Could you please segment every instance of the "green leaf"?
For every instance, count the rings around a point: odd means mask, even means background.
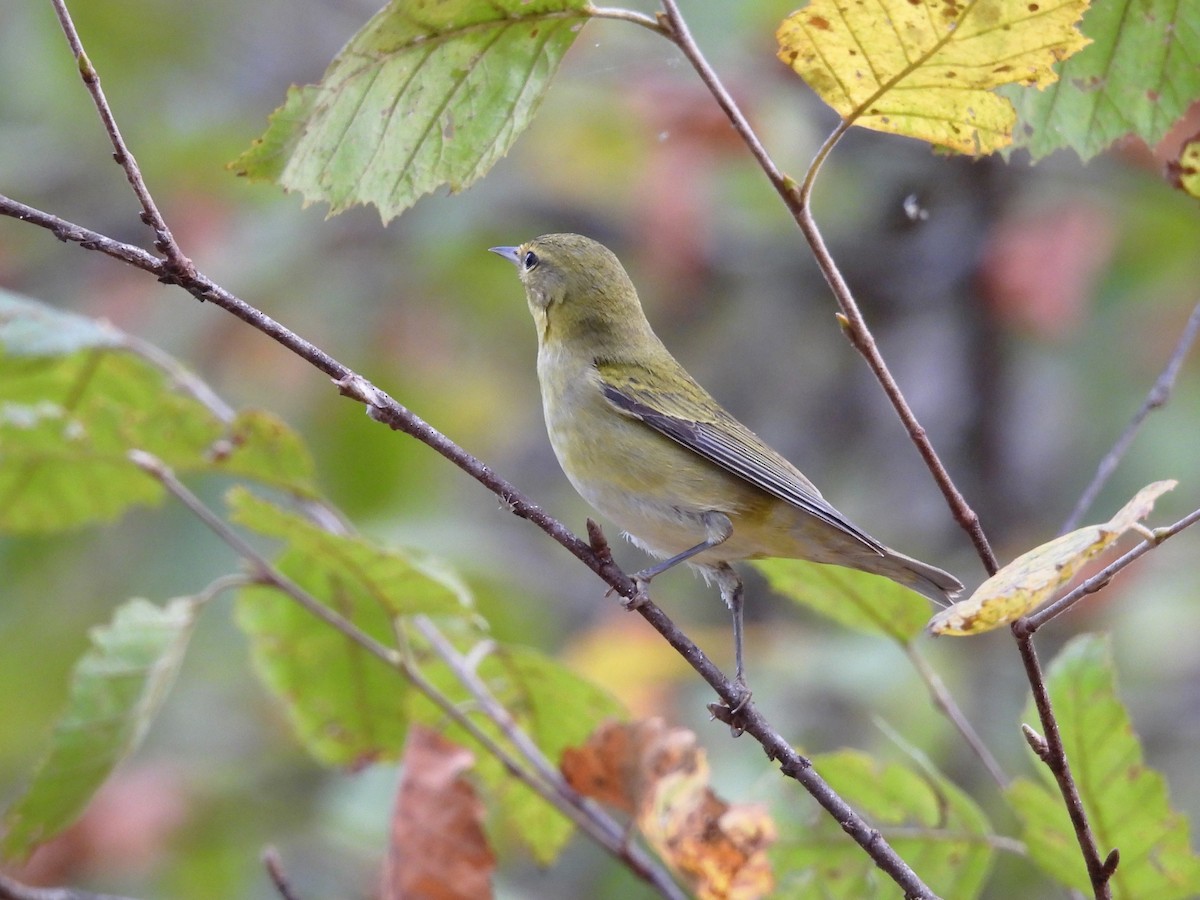
[[[869,634],[883,635],[905,644],[922,632],[928,618],[928,601],[909,589],[886,578],[841,567],[788,559],[771,559],[753,562],[755,566],[765,575],[771,587],[788,598],[849,628]]]
[[[1108,640],[1085,634],[1068,643],[1047,672],[1047,684],[1072,772],[1103,857],[1114,847],[1120,850],[1120,863],[1111,882],[1117,898],[1154,898],[1158,900],[1183,900],[1200,894],[1200,858],[1190,848],[1187,818],[1170,807],[1164,778],[1144,765],[1142,751],[1127,714],[1116,695],[1114,669]],[[1060,795],[1044,765],[1037,764],[1045,784],[1020,779],[1009,789],[1008,802],[1022,819],[1030,855],[1046,872],[1066,885],[1090,892],[1090,885],[1075,836]],[[1037,721],[1032,706],[1024,712],[1028,721]]]
[[[49,532],[114,518],[131,505],[153,503],[162,496],[160,485],[130,463],[125,455],[132,446],[144,449],[172,464],[197,459],[220,433],[220,421],[193,397],[175,389],[162,371],[130,350],[119,330],[12,295],[0,295],[0,530],[16,533]]]
[[[33,533],[56,531],[115,518],[131,506],[157,502],[162,496],[162,487],[128,460],[128,450],[141,448],[180,472],[209,472],[244,477],[309,497],[316,494],[314,464],[300,439],[280,421],[264,412],[246,411],[235,416],[199,380],[175,360],[108,325],[0,291],[0,532]]]
[[[203,468],[233,476],[241,476],[309,498],[317,497],[315,464],[307,447],[297,433],[271,413],[258,410],[242,410],[227,427],[222,440],[213,447]]]
[[[533,117],[560,62],[586,18],[585,0],[393,0],[369,21],[332,62],[319,84],[290,89],[284,105],[273,114],[267,132],[230,166],[243,176],[276,181],[289,191],[298,190],[308,202],[326,201],[335,215],[356,204],[375,204],[386,222],[442,184],[457,192],[484,175],[508,150]]]
[[[625,709],[606,691],[575,674],[560,663],[531,648],[510,646],[499,647],[480,664],[479,675],[556,768],[566,747],[580,745],[606,720],[628,718]],[[539,795],[511,776],[493,756],[482,757],[478,772],[497,802],[503,827],[523,841],[540,865],[551,865],[574,832],[574,825]]]
[[[75,664],[67,707],[54,730],[48,755],[41,763],[28,789],[4,815],[4,854],[19,857],[55,835],[78,816],[118,762],[138,747],[162,704],[183,659],[198,605],[192,598],[177,598],[161,608],[138,598],[118,607],[111,624],[91,630],[92,648]]]
[[[407,684],[396,670],[274,588],[259,585],[242,590],[237,605],[237,622],[250,638],[255,667],[263,681],[282,700],[298,736],[315,757],[329,765],[358,765],[377,759],[394,759],[400,754],[409,719]],[[386,647],[395,645],[395,617],[413,614],[471,615],[470,601],[461,585],[426,562],[419,563],[398,551],[381,548],[360,537],[330,534],[308,521],[236,487],[229,498],[234,520],[263,534],[285,539],[287,546],[275,564],[283,574]]]
[[[1200,19],[1193,4],[1176,0],[1108,0],[1092,4],[1080,28],[1094,43],[1060,65],[1060,80],[1043,91],[1011,87],[1003,91],[1015,104],[1019,121],[1014,133],[1014,146],[1027,148],[1035,160],[1067,146],[1087,161],[1121,137],[1132,133],[1154,146],[1200,95]]]
[[[968,796],[929,765],[920,770],[896,763],[883,764],[860,752],[850,750],[813,757],[813,766],[848,803],[873,821],[894,848],[939,896],[967,900],[980,894],[991,864],[990,827],[982,812]],[[777,897],[851,900],[886,895],[888,884],[871,861],[823,811],[801,826],[788,827],[770,853],[776,872],[781,874]]]

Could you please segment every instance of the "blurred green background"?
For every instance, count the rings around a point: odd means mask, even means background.
[[[581,532],[588,510],[561,476],[544,435],[534,369],[535,340],[513,271],[485,249],[552,231],[581,231],[608,243],[630,268],[655,327],[685,365],[742,419],[803,468],[837,506],[883,541],[978,583],[984,573],[875,382],[839,332],[831,299],[794,225],[681,57],[654,35],[618,22],[591,22],[570,53],[537,121],[486,180],[459,196],[431,196],[385,228],[369,208],[331,219],[274,188],[235,179],[224,166],[261,132],[289,83],[311,82],[376,7],[348,0],[90,0],[72,11],[122,128],[174,233],[203,272],[372,380]],[[897,378],[1004,560],[1055,534],[1104,453],[1152,385],[1200,292],[1200,215],[1195,204],[1165,187],[1151,150],[1131,143],[1086,166],[1064,153],[1042,163],[946,160],[905,139],[850,134],[821,175],[816,214]],[[707,694],[639,619],[623,614],[584,568],[422,445],[375,425],[316,372],[239,322],[141,274],[8,219],[0,222],[0,286],[109,321],[176,354],[234,404],[270,408],[310,441],[329,495],[366,533],[440,554],[467,576],[497,634],[561,654],[634,708],[695,728],[712,758],[717,790],[731,800],[779,799],[779,779],[753,747],[707,722]],[[254,677],[226,599],[207,609],[165,716],[71,834],[34,858],[28,877],[150,897],[274,897],[257,858],[272,843],[304,897],[371,896],[384,848],[394,768],[331,774],[306,758]],[[126,597],[189,594],[237,561],[181,509],[169,505],[71,536],[0,541],[0,802],[13,798],[29,774],[65,697],[67,674],[94,626]],[[904,656],[890,644],[849,634],[792,607],[750,582],[748,664],[756,700],[794,742],[813,752],[852,746],[900,759],[875,720],[887,720],[966,787],[1009,834],[1016,830],[985,773],[931,706]],[[0,10],[0,192],[110,235],[146,246],[149,241],[48,4],[17,2]],[[1071,633],[1112,631],[1122,690],[1151,765],[1166,773],[1177,809],[1200,817],[1200,582],[1195,565],[1200,535],[1185,532],[1038,638],[1044,661]],[[773,55],[773,30],[793,3],[684,4],[698,38],[786,171],[798,177],[835,120]],[[968,641],[925,640],[923,648],[1011,775],[1033,769],[1017,724],[1027,691],[1012,639],[1002,632]],[[1087,521],[1104,520],[1143,483],[1179,478],[1152,518],[1166,524],[1200,505],[1200,365],[1190,360],[1169,406],[1154,415]],[[555,868],[542,873],[512,847],[497,885],[499,897],[636,896],[643,889],[579,839]],[[727,615],[715,593],[682,572],[655,583],[655,598],[722,664],[731,663]],[[1001,858],[988,897],[1061,897],[1022,859]],[[612,532],[619,560],[632,569],[645,563]]]

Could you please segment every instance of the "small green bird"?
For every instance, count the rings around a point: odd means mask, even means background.
[[[633,543],[663,561],[636,574],[639,587],[678,563],[687,562],[718,586],[733,615],[737,682],[745,687],[742,651],[742,583],[730,562],[778,556],[838,565],[883,575],[941,604],[952,599],[963,587],[953,575],[889,549],[849,521],[823,498],[812,482],[729,413],[683,369],[651,329],[630,278],[614,254],[594,240],[575,234],[548,234],[516,247],[490,248],[516,265],[538,333],[537,367],[548,434],[563,471],[582,498],[622,528]]]

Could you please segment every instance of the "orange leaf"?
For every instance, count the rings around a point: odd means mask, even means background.
[[[418,897],[428,900],[475,900],[492,896],[491,877],[496,862],[483,831],[484,806],[464,774],[474,765],[473,753],[423,726],[415,725],[410,729],[403,759],[403,773],[398,789],[388,853],[383,872],[381,896],[388,900]]]
[[[631,723],[608,723],[597,730],[583,747],[565,750],[561,768],[569,783],[582,793],[631,814],[650,845],[700,898],[749,900],[769,895],[775,886],[766,850],[776,837],[775,825],[762,807],[748,804],[732,805],[717,797],[708,786],[709,770],[704,751],[697,746],[695,734],[683,728],[669,728],[661,719],[654,718]]]

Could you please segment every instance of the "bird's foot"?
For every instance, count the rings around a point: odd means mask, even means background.
[[[621,597],[620,601],[625,610],[632,611],[638,609],[649,602],[649,596],[647,590],[649,579],[642,578],[638,573],[631,577],[635,588],[634,596],[630,597]],[[615,592],[616,588],[610,588],[604,596],[610,596]]]
[[[736,738],[746,731],[746,713],[752,697],[752,692],[748,687],[743,677],[739,674],[733,684],[735,696],[726,702],[709,704],[707,708],[714,719],[721,721],[730,727],[731,735]]]

